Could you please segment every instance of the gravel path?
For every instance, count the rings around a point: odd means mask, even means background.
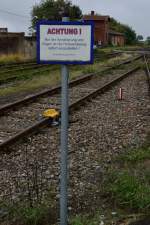
[[[148,94],[148,87],[146,81],[146,77],[144,71],[140,71],[122,81],[109,91],[90,102],[84,107],[77,111],[71,116],[71,120],[76,122],[70,124],[69,131],[69,167],[70,171],[69,192],[69,210],[76,212],[87,211],[95,211],[96,207],[101,207],[100,202],[99,188],[103,177],[103,172],[110,164],[113,157],[129,148],[134,148],[140,146],[145,141],[150,130],[150,100]],[[43,199],[47,189],[51,194],[51,198],[55,199],[59,198],[58,190],[59,174],[59,151],[60,139],[59,141],[60,130],[57,128],[46,128],[36,135],[31,138],[27,138],[26,142],[14,146],[15,151],[7,155],[1,155],[0,164],[0,197],[14,201],[26,198],[32,202]],[[119,87],[123,87],[123,101],[118,101],[117,96]]]

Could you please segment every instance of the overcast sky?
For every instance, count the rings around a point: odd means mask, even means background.
[[[79,5],[83,12],[84,13],[88,13],[92,10],[98,13],[105,15],[109,15],[115,18],[121,22],[129,25],[138,33],[136,34],[141,34],[145,37],[150,36],[150,28],[149,24],[150,18],[150,0],[72,0],[73,4]],[[40,0],[0,0],[0,27],[8,27],[9,31],[15,32],[16,31],[22,32],[25,31],[27,32],[30,25],[30,15],[33,5],[40,2]],[[16,14],[22,15],[22,17],[6,13],[6,11]]]

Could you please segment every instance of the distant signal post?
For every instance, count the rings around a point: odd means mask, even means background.
[[[60,225],[67,225],[68,221],[67,203],[67,199],[68,173],[68,164],[67,160],[68,156],[68,110],[68,88],[69,70],[67,65],[72,64],[93,64],[93,56],[94,34],[94,26],[92,22],[68,22],[68,18],[64,17],[62,22],[50,21],[39,21],[37,24],[37,59],[38,63],[43,64],[62,64],[61,73],[62,80],[61,109],[61,141],[60,174]]]

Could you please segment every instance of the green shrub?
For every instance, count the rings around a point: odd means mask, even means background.
[[[150,159],[150,147],[146,148],[142,148],[133,150],[129,150],[131,151],[127,153],[126,154],[121,156],[120,159],[121,159],[126,162],[135,163],[148,159]]]
[[[129,172],[125,171],[124,171],[117,174],[113,177],[113,180],[111,180],[109,190],[115,200],[121,205],[128,206],[132,209],[143,209],[150,208],[150,186],[147,184],[142,182],[142,180],[134,175],[131,175]]]
[[[8,204],[3,204],[0,204],[0,210],[6,212],[6,215],[2,218],[4,223],[9,224],[13,224],[10,222],[14,221],[16,224],[27,225],[39,225],[44,224],[44,225],[48,224],[53,221],[53,222],[56,221],[56,214],[53,209],[46,205],[38,205],[33,207],[20,205],[21,204],[15,204],[11,205],[10,203]],[[0,221],[1,223],[1,219]]]

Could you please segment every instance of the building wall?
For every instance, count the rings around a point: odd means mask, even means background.
[[[23,49],[22,42],[23,44],[24,37],[24,33],[8,33],[2,32],[4,33],[0,33],[0,54],[10,54],[21,53]]]
[[[25,57],[27,57],[29,59],[35,59],[36,57],[36,37],[25,37],[24,40],[24,53]]]
[[[109,43],[115,46],[124,46],[125,42],[125,37],[122,35],[115,35],[109,34]]]
[[[82,18],[86,21],[93,21],[94,23],[94,40],[95,44],[106,45],[108,44],[108,37],[109,21],[109,16],[101,16],[95,15],[94,11],[91,11],[91,15],[86,15]]]
[[[95,25],[94,32],[94,40],[96,44],[107,45],[108,43],[108,22],[104,20],[98,20],[94,21]]]
[[[99,44],[104,46],[109,44],[110,43],[117,46],[118,45],[123,46],[125,43],[125,39],[123,34],[118,32],[112,31],[110,32],[109,28],[109,24],[110,18],[109,16],[103,16],[95,15],[94,11],[91,11],[91,15],[86,15],[82,18],[86,21],[90,20],[94,22],[94,40],[95,44]]]
[[[13,54],[20,54],[27,58],[32,59],[36,58],[36,38],[34,37],[26,37],[25,38],[24,33],[16,33],[4,32],[0,32],[0,55],[6,54],[4,55]]]

